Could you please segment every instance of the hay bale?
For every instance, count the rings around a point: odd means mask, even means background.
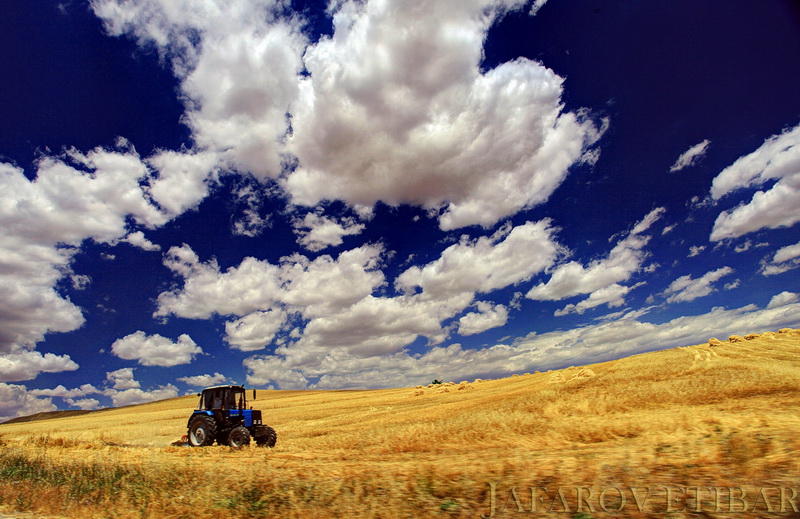
[[[778,332],[780,334],[788,334],[793,332],[794,330],[790,328],[781,328],[783,329],[779,329]]]
[[[475,383],[483,382],[483,380],[479,378],[477,378],[472,382]]]
[[[708,341],[708,345],[712,347],[721,346],[723,343],[719,340],[716,338],[710,338]]]
[[[572,378],[572,380],[581,378],[584,379],[588,378],[592,378],[596,376],[595,372],[589,368],[581,368]]]
[[[731,335],[730,337],[729,335],[728,341],[731,343],[735,343],[744,342],[744,338],[738,335]]]
[[[761,336],[758,334],[753,333],[755,334],[748,334],[744,336],[744,339],[748,341],[751,340],[755,339]]]
[[[418,390],[414,391],[414,396],[420,396],[424,395],[425,391],[421,389],[416,389]]]
[[[775,335],[776,335],[775,332],[768,331],[761,334],[761,338],[772,339],[774,339]]]

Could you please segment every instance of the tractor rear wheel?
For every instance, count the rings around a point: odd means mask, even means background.
[[[277,439],[277,433],[273,428],[268,426],[264,426],[265,431],[266,429],[266,434],[257,437],[256,440],[257,445],[261,447],[266,446],[271,448],[275,446]]]
[[[249,445],[251,438],[248,429],[243,426],[237,426],[231,430],[228,436],[227,444],[232,447],[236,448],[240,448],[244,446]]]
[[[202,446],[209,446],[214,443],[216,436],[216,422],[212,417],[204,415],[205,416],[199,416],[190,423],[188,431],[189,442],[191,446],[197,447]]]

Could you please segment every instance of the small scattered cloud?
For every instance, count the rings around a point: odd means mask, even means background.
[[[298,244],[311,251],[316,252],[332,246],[342,245],[344,236],[356,235],[361,233],[366,227],[352,218],[333,219],[318,213],[307,213],[303,219],[295,218],[292,223],[295,232],[298,236]]]
[[[539,12],[542,7],[546,4],[547,0],[535,0],[533,3],[529,12],[529,15],[534,16]]]
[[[88,275],[74,274],[70,276],[70,280],[73,288],[76,290],[82,290],[86,289],[91,282],[91,278]]]
[[[101,405],[97,399],[91,398],[71,399],[69,398],[64,401],[69,405],[84,410],[94,410],[98,409]]]
[[[250,237],[255,237],[259,235],[267,228],[271,225],[269,217],[261,215],[264,189],[252,182],[242,184],[234,193],[237,199],[239,205],[243,206],[240,216],[233,221],[232,232],[234,235]]]
[[[706,246],[690,246],[689,250],[689,254],[686,256],[690,258],[697,256],[703,251],[706,249]]]
[[[204,374],[192,376],[180,377],[177,380],[191,386],[204,387],[212,386],[222,384],[228,381],[227,377],[220,373],[216,372],[212,375]]]
[[[715,290],[713,283],[735,271],[731,268],[726,266],[708,272],[699,278],[692,278],[691,275],[684,275],[674,280],[663,293],[667,296],[667,302],[670,303],[691,301],[710,294]]]
[[[556,301],[583,294],[589,294],[587,298],[576,304],[570,304],[556,311],[556,315],[565,315],[572,312],[581,313],[587,309],[606,304],[611,307],[624,305],[624,296],[639,285],[627,286],[619,284],[628,280],[635,274],[643,269],[642,265],[649,255],[644,249],[651,237],[644,234],[665,212],[665,208],[656,208],[634,225],[631,231],[612,248],[607,257],[593,261],[585,266],[575,260],[562,264],[553,270],[549,280],[530,289],[526,295],[528,299]]]
[[[506,324],[508,316],[507,310],[505,306],[500,304],[496,304],[486,301],[479,301],[475,303],[477,311],[468,313],[460,318],[458,322],[458,333],[463,336],[474,335],[490,329],[502,326]]]
[[[160,246],[151,242],[151,241],[147,239],[142,231],[137,231],[128,234],[125,238],[119,241],[129,244],[146,251],[157,251],[162,250]]]
[[[765,276],[776,275],[781,274],[790,270],[800,267],[800,242],[780,248],[775,252],[773,256],[762,261],[760,273]]]
[[[711,141],[706,139],[691,147],[679,156],[670,168],[670,172],[674,172],[679,171],[688,167],[693,166],[699,162],[706,153]]]
[[[148,336],[142,331],[138,331],[115,341],[112,345],[111,352],[118,357],[127,360],[136,360],[140,364],[146,366],[159,366],[168,367],[190,363],[196,355],[203,353],[202,349],[196,345],[189,335],[183,334],[178,337],[177,342],[157,334]]]
[[[737,279],[733,281],[725,284],[724,287],[725,290],[731,290],[737,288],[741,285],[741,279]]]
[[[126,389],[139,388],[140,384],[134,377],[133,368],[122,368],[117,370],[106,373],[106,380],[111,383],[113,389],[124,390]]]

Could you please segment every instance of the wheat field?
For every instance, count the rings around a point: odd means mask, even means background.
[[[800,346],[800,330],[785,330],[637,355],[615,361],[493,380],[460,381],[415,388],[342,391],[259,391],[253,405],[279,433],[275,449],[218,447],[192,448],[169,445],[182,435],[197,398],[193,396],[64,418],[0,425],[0,510],[70,518],[309,518],[554,517],[585,519],[597,517],[800,517]]]

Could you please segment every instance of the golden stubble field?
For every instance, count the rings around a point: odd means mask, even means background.
[[[0,426],[0,509],[79,518],[279,518],[512,517],[800,517],[794,509],[800,500],[800,330],[785,330],[644,354],[595,365],[488,380],[427,387],[354,391],[259,391],[254,406],[279,433],[275,449],[218,447],[194,448],[169,446],[182,435],[197,398],[189,397],[79,416]]]

